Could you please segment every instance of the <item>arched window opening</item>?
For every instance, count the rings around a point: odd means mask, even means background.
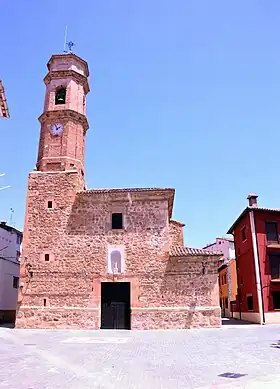
[[[117,274],[115,273],[121,273],[121,252],[117,250],[113,250],[110,255],[110,261],[111,273]]]
[[[66,100],[66,88],[64,87],[59,88],[56,92],[55,99],[55,105],[61,104],[65,104]]]

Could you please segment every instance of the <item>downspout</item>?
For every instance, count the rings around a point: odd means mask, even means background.
[[[259,250],[258,239],[258,235],[256,234],[257,249],[258,257],[259,272],[260,280],[261,295],[262,301],[262,306],[263,320],[263,324],[265,324],[265,315],[264,304],[263,291],[264,293],[263,287],[261,274],[260,259]],[[254,224],[256,224],[255,221],[255,212],[254,215]]]
[[[237,281],[237,286],[238,302],[239,318],[240,321],[242,319],[241,310],[241,281],[239,276],[238,261],[239,263],[238,255],[236,252],[236,265]]]
[[[252,237],[253,251],[254,259],[254,263],[256,278],[257,295],[259,311],[260,319],[260,325],[264,324],[264,315],[263,302],[261,284],[260,270],[259,261],[256,231],[255,226],[254,213],[251,209],[249,212],[250,224]]]

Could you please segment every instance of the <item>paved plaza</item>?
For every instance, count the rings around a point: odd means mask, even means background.
[[[182,330],[176,331],[76,331],[36,330],[23,330],[0,328],[0,388],[15,389],[96,389],[133,389],[139,388],[143,389],[244,388],[280,388],[280,326],[238,325],[225,325],[220,329]]]

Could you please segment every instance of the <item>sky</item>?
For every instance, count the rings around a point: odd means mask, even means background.
[[[258,193],[261,206],[280,208],[280,183],[278,167],[280,134],[280,0],[236,0],[231,2],[222,0],[126,0],[40,1],[0,0],[1,28],[0,75],[5,88],[11,119],[0,119],[0,171],[7,174],[0,178],[0,186],[11,185],[9,189],[0,191],[0,218],[9,221],[12,207],[12,224],[23,229],[28,175],[36,163],[40,126],[37,118],[42,114],[45,90],[43,79],[47,72],[46,64],[51,55],[63,51],[65,25],[68,24],[68,39],[75,43],[74,52],[88,62],[90,70],[90,91],[87,101],[87,115],[90,126],[86,141],[86,183],[89,188],[132,187],[174,187],[176,191],[173,218],[185,223],[185,246],[201,247],[214,240],[218,236],[223,236],[247,203],[247,193]]]

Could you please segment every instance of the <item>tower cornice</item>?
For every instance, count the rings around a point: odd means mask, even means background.
[[[57,70],[51,71],[45,76],[44,81],[45,85],[49,84],[51,80],[56,79],[62,79],[71,78],[73,79],[84,87],[84,90],[86,94],[90,91],[88,82],[87,77],[75,71],[75,70],[70,69],[68,70]]]
[[[38,119],[40,122],[42,124],[46,122],[50,122],[54,121],[63,120],[64,119],[71,120],[77,123],[82,124],[85,133],[88,130],[89,126],[86,116],[73,110],[67,109],[63,110],[60,110],[46,111],[42,113]]]
[[[75,61],[79,62],[85,67],[86,73],[85,75],[88,77],[89,75],[89,70],[87,62],[75,54],[73,53],[68,53],[66,54],[56,54],[52,55],[50,59],[47,64],[48,69],[49,69],[50,71],[53,60],[58,59],[65,59],[66,57],[67,61],[69,59],[77,60]]]

